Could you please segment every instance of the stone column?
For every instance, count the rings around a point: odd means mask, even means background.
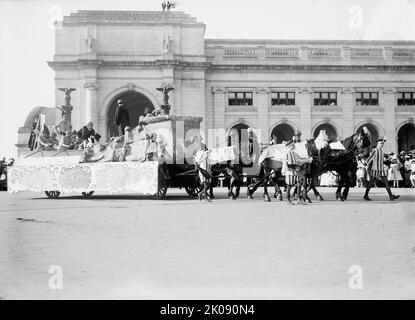
[[[269,140],[268,134],[269,124],[269,98],[270,88],[257,88],[255,92],[256,96],[256,101],[258,125],[257,129],[261,130],[261,136],[258,135],[258,140],[260,137],[262,143],[267,143]]]
[[[395,112],[396,106],[396,90],[393,88],[384,88],[381,98],[381,105],[384,109],[384,129],[387,140],[384,149],[386,153],[393,152],[397,153],[398,149],[397,144],[397,140],[398,138],[396,132],[396,116]]]
[[[312,130],[311,120],[312,90],[311,88],[300,88],[296,93],[298,101],[298,105],[300,109],[300,129],[302,133],[302,139],[310,138],[312,135],[311,128]]]
[[[86,90],[85,116],[86,121],[92,121],[94,125],[95,128],[98,129],[98,93],[97,88],[98,90],[98,85],[96,81],[86,81],[84,87]]]
[[[354,89],[352,88],[344,88],[341,90],[340,103],[341,108],[342,106],[343,132],[343,138],[347,137],[353,134],[354,132],[354,115],[353,111],[354,103]]]
[[[227,88],[214,87],[212,89],[214,105],[214,122],[213,127],[218,133],[218,130],[224,131],[226,134],[226,127],[225,110],[227,95]],[[213,132],[208,132],[207,136],[208,140],[214,139],[218,139],[217,136],[219,135],[214,136]],[[214,145],[219,142],[209,141],[209,145],[210,144]],[[225,136],[221,138],[226,138]]]

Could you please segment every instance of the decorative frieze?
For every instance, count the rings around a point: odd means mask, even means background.
[[[386,94],[395,94],[397,92],[396,88],[386,87],[384,88],[383,89],[383,93]]]
[[[85,81],[84,88],[92,90],[97,90],[99,87],[96,81],[87,81],[86,83]]]
[[[268,88],[262,87],[260,88],[256,88],[255,91],[257,94],[267,94],[271,92],[272,91]]]
[[[345,88],[341,88],[340,92],[343,94],[351,94],[355,93],[355,89],[350,87],[343,87]]]
[[[297,89],[296,93],[301,94],[311,94],[313,91],[313,89],[309,87],[301,87]]]
[[[218,94],[226,94],[228,92],[227,88],[221,87],[212,87],[211,91],[213,92],[211,93]]]

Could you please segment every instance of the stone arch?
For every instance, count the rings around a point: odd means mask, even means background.
[[[415,125],[412,120],[407,120],[403,122],[397,127],[396,133],[398,148],[398,152],[404,151],[406,152],[410,151],[415,150]]]
[[[315,125],[312,131],[313,133],[313,137],[317,137],[321,129],[326,129],[326,132],[330,139],[331,139],[337,136],[337,137],[342,138],[342,131],[339,125],[338,126],[335,122],[328,120],[325,120],[321,121]]]
[[[227,136],[229,136],[231,129],[238,125],[246,125],[246,126],[255,130],[255,127],[249,122],[245,120],[239,120],[232,122],[228,127],[228,129],[226,131]]]
[[[276,136],[278,145],[284,141],[288,141],[291,140],[295,133],[298,129],[293,123],[286,121],[281,121],[277,123],[276,123],[271,129],[269,133],[269,138],[270,138],[274,135]]]
[[[240,150],[243,138],[242,134],[242,130],[247,130],[245,129],[251,128],[255,130],[253,126],[249,123],[244,120],[243,121],[239,120],[234,122],[229,126],[227,131],[226,134],[227,137],[231,136],[231,133],[232,129],[236,129],[238,132],[238,136],[232,136],[231,141],[232,145],[236,146]],[[247,137],[246,135],[245,138]]]
[[[371,146],[376,146],[376,140],[380,137],[385,135],[383,130],[381,126],[377,123],[371,120],[361,121],[357,126],[356,124],[354,132],[356,132],[363,128],[365,125],[369,131],[371,135]]]
[[[100,113],[101,131],[105,133],[105,136],[109,137],[115,135],[115,127],[113,124],[113,119],[115,112],[115,106],[118,99],[126,100],[125,105],[131,110],[130,115],[131,126],[135,127],[138,123],[138,119],[145,107],[149,107],[151,109],[156,109],[160,108],[160,104],[156,97],[145,89],[131,85],[127,85],[114,90],[103,99],[103,104],[106,108],[102,108]]]

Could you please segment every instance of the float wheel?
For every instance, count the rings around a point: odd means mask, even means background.
[[[85,198],[89,198],[93,195],[94,191],[89,191],[91,192],[82,192],[82,194]]]
[[[59,191],[45,191],[46,196],[50,199],[57,199],[59,197],[60,193]]]

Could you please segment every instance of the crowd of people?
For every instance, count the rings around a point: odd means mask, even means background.
[[[15,160],[14,158],[10,158],[7,160],[6,161],[6,157],[2,157],[0,161],[0,190],[7,190],[7,171],[8,167],[13,166]]]
[[[383,165],[386,176],[389,183],[393,188],[399,188],[406,187],[415,188],[415,148],[413,148],[409,152],[401,151],[398,156],[393,152],[388,154],[384,154],[384,158]],[[366,187],[368,181],[367,176],[368,172],[366,160],[359,156],[358,163],[358,169],[356,174],[357,178],[357,187]]]
[[[83,150],[88,142],[92,142],[99,141],[101,137],[98,133],[96,133],[93,127],[93,123],[89,122],[78,131],[72,129],[71,125],[65,131],[59,124],[53,127],[54,131],[51,133],[49,128],[43,124],[43,126],[39,124],[39,116],[35,116],[33,120],[33,125],[28,144],[28,147],[31,151],[36,150],[71,150],[78,149]]]

